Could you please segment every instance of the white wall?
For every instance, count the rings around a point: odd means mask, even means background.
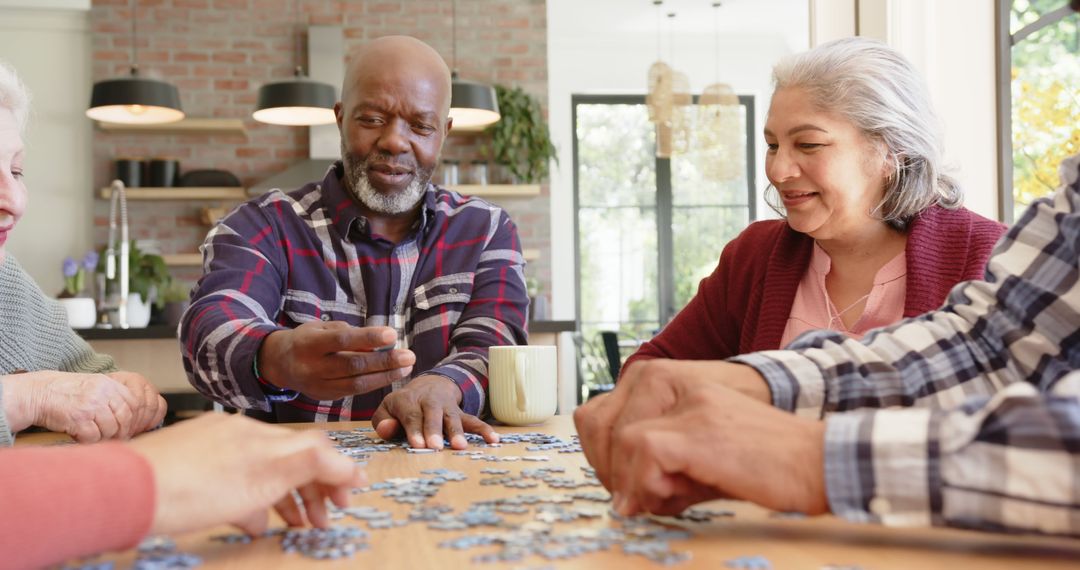
[[[32,113],[25,141],[27,148],[25,167],[29,198],[28,210],[8,241],[8,248],[48,294],[57,294],[62,287],[61,262],[68,255],[81,257],[91,245],[92,212],[91,163],[91,124],[84,114],[91,84],[88,14],[84,9],[30,9],[8,8],[0,4],[0,57],[14,66],[33,94]],[[61,7],[54,1],[50,8]]]
[[[549,121],[553,141],[558,151],[559,163],[551,173],[552,299],[553,319],[575,319],[575,259],[573,221],[573,176],[571,95],[578,94],[646,94],[647,67],[656,60],[656,12],[648,0],[547,0],[548,29]],[[760,133],[771,94],[770,69],[780,57],[809,47],[808,0],[747,0],[725,3],[718,15],[721,26],[721,80],[731,85],[738,94],[755,96],[755,128]],[[693,93],[716,81],[716,56],[713,13],[709,3],[697,0],[667,0],[662,10],[677,12],[673,25],[673,67],[688,74]],[[758,217],[771,213],[760,197],[767,181],[764,175],[764,142],[757,137]],[[665,31],[663,44],[666,61],[667,43]]]
[[[944,128],[946,159],[965,191],[965,206],[981,215],[994,219],[1001,219],[997,170],[996,56],[995,51],[995,2],[987,0],[871,0],[887,4],[887,42],[909,58],[926,79],[932,100]]]

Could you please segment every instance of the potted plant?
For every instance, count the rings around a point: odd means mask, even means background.
[[[172,280],[164,260],[160,255],[143,252],[137,245],[137,241],[131,240],[128,258],[129,276],[129,296],[127,300],[128,325],[133,328],[142,328],[147,326],[150,319],[152,306],[160,310],[164,308],[164,301],[158,293],[165,290]],[[105,262],[104,247],[96,268],[98,273],[105,274]],[[114,293],[115,281],[105,282],[105,296]]]
[[[62,270],[64,278],[64,288],[58,296],[58,300],[64,307],[67,314],[69,326],[77,329],[93,327],[96,321],[96,304],[93,298],[86,291],[87,282],[86,273],[94,270],[98,262],[98,253],[91,251],[78,261],[70,257],[65,258],[62,264]]]
[[[549,160],[556,157],[555,148],[551,141],[547,122],[544,117],[539,101],[519,87],[511,88],[495,84],[501,119],[488,129],[492,136],[492,150],[494,162],[507,168],[517,183],[538,183],[547,176],[549,169]]]

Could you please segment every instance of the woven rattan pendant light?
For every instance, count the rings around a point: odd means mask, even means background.
[[[712,5],[714,10],[715,64],[716,81],[705,87],[698,101],[698,112],[697,127],[695,131],[695,149],[703,155],[699,163],[704,175],[708,178],[717,181],[727,181],[739,179],[744,173],[745,153],[742,110],[739,104],[738,98],[731,86],[720,81],[720,46],[719,15],[720,1],[714,1]]]

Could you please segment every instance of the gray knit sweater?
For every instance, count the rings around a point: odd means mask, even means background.
[[[97,353],[68,326],[65,310],[59,303],[45,295],[41,289],[21,267],[9,252],[0,264],[0,375],[6,375],[19,370],[31,371],[50,370],[86,373],[98,373],[115,371],[116,367],[111,357]],[[0,388],[0,447],[12,445],[14,439],[4,414],[3,395]]]

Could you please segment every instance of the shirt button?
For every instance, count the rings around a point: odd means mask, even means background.
[[[458,289],[454,287],[449,288],[449,294],[454,294],[458,293]]]
[[[881,497],[874,497],[869,503],[869,510],[873,513],[879,516],[883,516],[888,515],[891,511],[891,504],[888,499]]]
[[[392,307],[392,312],[395,313],[395,314],[399,312],[400,307],[396,305]]]
[[[320,317],[322,321],[330,321],[332,318],[330,314],[325,314],[325,313]]]

